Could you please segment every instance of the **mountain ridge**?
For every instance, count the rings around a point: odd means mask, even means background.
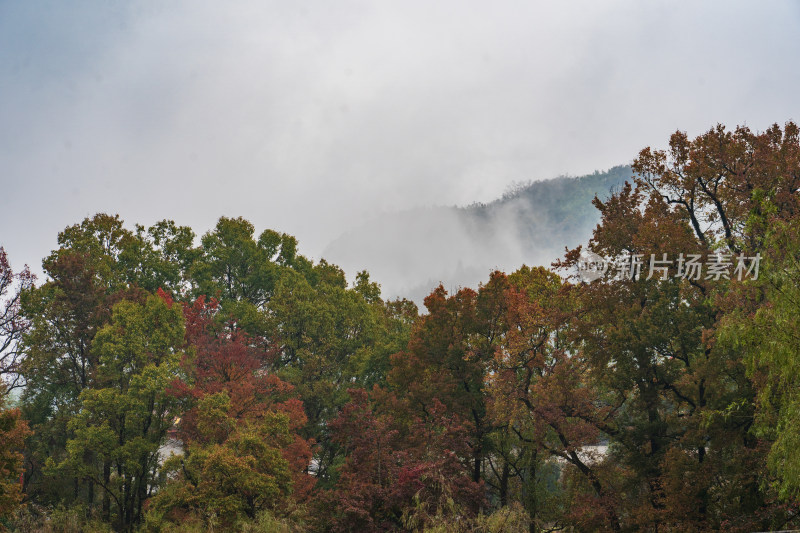
[[[408,297],[419,303],[440,282],[450,291],[463,286],[476,287],[494,269],[509,271],[519,268],[522,264],[547,266],[562,254],[565,247],[574,247],[587,241],[599,219],[599,212],[590,204],[595,195],[605,199],[633,175],[630,166],[620,165],[607,170],[576,177],[562,176],[551,179],[518,184],[499,198],[487,203],[475,203],[465,206],[438,206],[413,208],[378,217],[345,232],[326,246],[323,256],[351,274],[366,269],[374,279],[382,283],[384,297]]]

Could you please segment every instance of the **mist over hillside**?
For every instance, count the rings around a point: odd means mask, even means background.
[[[328,245],[323,254],[326,259],[340,266],[351,275],[366,268],[374,281],[381,283],[384,297],[407,296],[420,304],[429,291],[441,282],[448,290],[463,286],[476,287],[494,269],[510,271],[522,265],[548,265],[563,253],[565,247],[573,247],[587,241],[600,216],[590,202],[595,195],[603,198],[633,175],[630,166],[618,166],[605,171],[579,177],[564,177],[518,185],[495,201],[463,207],[439,207],[419,208],[391,214],[372,220],[343,234]]]

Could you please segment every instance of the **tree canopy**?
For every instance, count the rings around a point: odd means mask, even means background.
[[[791,122],[760,132],[718,125],[695,139],[676,131],[665,150],[643,149],[633,163],[629,181],[592,201],[600,220],[587,244],[568,250],[551,268],[521,265],[515,272],[491,272],[478,288],[432,289],[421,312],[410,300],[386,301],[366,270],[349,279],[336,264],[304,258],[294,237],[269,229],[260,232],[246,219],[222,217],[204,236],[168,220],[131,229],[116,215],[98,214],[60,232],[57,249],[42,261],[46,278],[38,285],[27,269],[15,275],[2,248],[0,256],[0,530],[66,529],[133,531],[761,531],[800,527],[798,350],[800,287],[800,130]]]

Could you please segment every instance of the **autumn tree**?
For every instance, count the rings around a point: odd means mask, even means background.
[[[59,246],[42,263],[47,278],[45,283],[23,294],[22,312],[30,322],[30,330],[24,338],[25,359],[20,371],[28,383],[23,395],[23,409],[36,434],[31,440],[25,481],[27,490],[48,503],[77,500],[94,502],[94,481],[83,482],[61,476],[57,479],[43,475],[42,467],[47,456],[61,462],[66,451],[66,440],[73,435],[68,422],[80,410],[80,392],[94,387],[99,358],[93,347],[94,336],[110,318],[113,305],[121,300],[144,301],[149,291],[154,292],[162,287],[175,294],[185,291],[187,282],[186,271],[192,260],[192,231],[168,221],[160,222],[148,229],[138,225],[135,232],[127,229],[118,216],[99,214],[67,228],[58,235]]]
[[[424,300],[428,311],[415,325],[407,348],[392,357],[392,368],[389,375],[389,384],[393,389],[404,391],[409,400],[410,416],[424,416],[436,400],[445,405],[449,412],[457,414],[469,423],[472,429],[469,443],[471,448],[472,464],[472,481],[480,481],[485,451],[486,437],[490,430],[485,413],[485,396],[483,388],[485,373],[484,361],[478,356],[471,357],[471,339],[477,329],[477,293],[470,289],[462,289],[450,297],[441,285]]]
[[[768,197],[775,210],[775,215],[784,220],[795,217],[798,207],[797,193],[800,188],[800,144],[798,140],[800,133],[796,124],[789,122],[782,128],[776,124],[762,133],[754,133],[743,125],[730,132],[721,124],[694,139],[679,131],[671,136],[668,150],[643,149],[634,163],[633,170],[638,174],[637,183],[675,213],[682,217],[690,227],[699,245],[714,248],[722,245],[730,254],[757,250],[762,244],[768,219],[760,217],[764,205],[761,200]],[[759,220],[750,219],[755,214]]]
[[[185,401],[179,434],[186,446],[203,445],[223,438],[224,433],[213,438],[208,428],[201,429],[197,406],[207,397],[221,393],[227,398],[225,419],[235,426],[258,423],[261,418],[279,414],[285,416],[289,441],[279,449],[288,464],[293,481],[293,496],[298,500],[305,499],[315,483],[308,471],[312,456],[313,440],[304,439],[299,433],[308,421],[294,386],[281,380],[270,368],[272,357],[263,355],[259,347],[263,342],[256,342],[221,312],[216,300],[207,301],[201,296],[191,305],[185,305],[184,310],[186,321],[186,346],[191,355],[183,362],[187,378],[173,383],[172,392]]]
[[[18,507],[22,499],[22,487],[20,481],[23,469],[23,452],[25,439],[30,433],[27,423],[22,419],[20,410],[8,408],[6,404],[7,400],[5,394],[0,394],[0,442],[4,443],[0,449],[0,527],[3,527],[3,520],[9,517]],[[0,393],[3,392],[4,385],[0,383]]]
[[[167,462],[164,467],[170,479],[159,493],[148,503],[147,525],[155,529],[174,527],[184,523],[194,523],[203,528],[233,528],[244,521],[253,520],[260,512],[287,513],[291,502],[302,503],[308,496],[315,482],[307,471],[311,462],[313,441],[304,440],[297,432],[307,423],[302,404],[293,392],[293,386],[280,380],[270,369],[272,356],[261,351],[265,341],[254,340],[238,326],[235,318],[222,311],[216,299],[207,300],[202,295],[192,304],[184,304],[187,355],[182,362],[186,377],[172,382],[169,392],[182,403],[182,414],[177,434],[181,443],[181,453]]]
[[[664,277],[648,273],[648,261],[667,255],[674,260],[694,254],[705,258],[753,256],[763,245],[764,225],[752,217],[760,212],[764,195],[774,197],[786,214],[795,210],[797,128],[789,122],[783,130],[776,126],[759,135],[741,127],[730,133],[720,126],[692,140],[680,132],[671,137],[669,151],[643,150],[633,166],[638,175],[633,186],[629,184],[605,202],[594,200],[603,217],[589,245],[590,250],[605,257],[626,258],[621,276],[580,286],[585,310],[577,326],[582,349],[608,392],[616,414],[600,427],[613,438],[609,456],[630,472],[623,479],[628,520],[639,528],[662,524],[673,529],[768,528],[786,519],[786,512],[769,504],[770,496],[760,491],[764,448],[752,432],[754,387],[747,377],[741,352],[718,342],[717,328],[728,307],[732,289],[745,284],[731,276],[687,275],[680,261],[672,262]],[[637,258],[645,258],[643,272],[631,267]],[[566,264],[574,263],[580,250],[568,253]]]
[[[796,304],[796,234],[800,185],[800,131],[795,123],[789,122],[782,128],[775,124],[763,133],[754,133],[744,126],[730,132],[720,125],[692,141],[680,131],[670,138],[670,151],[643,151],[635,167],[642,175],[640,183],[687,217],[699,242],[715,249],[723,248],[726,253],[764,254],[760,280],[751,280],[746,284],[734,284],[726,294],[716,291],[720,298],[721,323],[726,325],[720,347],[741,353],[757,390],[759,401],[755,434],[773,441],[769,462],[782,479],[777,483],[784,497],[796,500],[787,452],[794,437],[790,420],[793,402],[790,384],[794,376],[791,364],[791,336],[797,328],[791,317]],[[742,410],[733,404],[730,410],[735,413]]]
[[[351,400],[331,424],[333,439],[343,449],[344,461],[337,470],[337,482],[335,488],[318,495],[316,508],[322,517],[323,528],[335,531],[378,531],[422,529],[443,516],[465,518],[476,515],[483,502],[483,485],[471,480],[471,454],[467,444],[468,428],[440,402],[434,401],[430,406],[429,416],[408,418],[404,412],[407,407],[404,401],[375,387],[372,394],[362,389],[350,389]]]
[[[555,274],[543,268],[524,267],[509,276],[504,286],[503,332],[496,344],[488,382],[490,391],[489,412],[494,422],[502,427],[508,450],[501,455],[507,458],[500,482],[501,503],[508,504],[509,478],[513,475],[524,490],[518,492],[518,500],[528,511],[532,520],[531,529],[573,522],[583,528],[619,529],[614,481],[617,474],[589,449],[608,438],[600,427],[613,411],[592,376],[591,367],[574,342],[572,331],[578,314],[575,291]],[[562,478],[569,474],[586,490],[572,494],[572,506],[563,506],[565,488],[559,488],[552,477],[554,469],[562,472]],[[578,513],[584,509],[593,509],[594,517],[587,523]],[[542,490],[549,479],[549,489]]]
[[[12,270],[5,250],[0,246],[0,383],[5,383],[5,387],[0,386],[6,391],[21,385],[20,380],[21,376],[19,372],[21,360],[20,342],[23,333],[27,330],[30,322],[21,315],[21,296],[23,292],[32,288],[35,278],[26,266],[20,273],[16,274]]]

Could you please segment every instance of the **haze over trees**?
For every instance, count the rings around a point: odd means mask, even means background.
[[[476,225],[521,202],[537,206],[545,220],[558,221],[548,233],[520,234],[534,244],[573,245],[552,268],[520,265],[511,272],[492,271],[478,288],[433,289],[421,310],[410,299],[383,299],[380,286],[363,270],[349,285],[340,267],[299,255],[295,238],[269,229],[258,233],[246,219],[224,217],[198,240],[192,230],[170,221],[130,228],[116,215],[98,214],[60,232],[57,248],[43,262],[46,279],[35,285],[27,271],[14,275],[0,248],[0,367],[6,384],[0,400],[0,528],[16,531],[559,531],[764,531],[800,527],[797,318],[800,280],[800,130],[791,122],[761,132],[717,126],[695,139],[676,131],[665,150],[643,149],[632,165],[587,178],[532,185],[494,203],[464,210]],[[575,274],[588,252],[622,260],[590,281]],[[550,242],[573,234],[598,219],[588,243]],[[686,272],[698,257],[705,271]]]
[[[579,177],[562,177],[549,180],[520,183],[508,190],[501,198],[485,204],[477,203],[464,207],[428,207],[384,215],[352,229],[330,243],[322,254],[349,272],[365,268],[381,282],[385,293],[409,298],[421,305],[425,297],[440,283],[449,288],[464,286],[476,287],[485,280],[487,273],[496,269],[513,270],[524,264],[548,264],[562,256],[565,246],[574,247],[587,241],[599,219],[599,213],[590,206],[595,194],[604,199],[633,175],[629,166],[618,166],[605,171]]]

